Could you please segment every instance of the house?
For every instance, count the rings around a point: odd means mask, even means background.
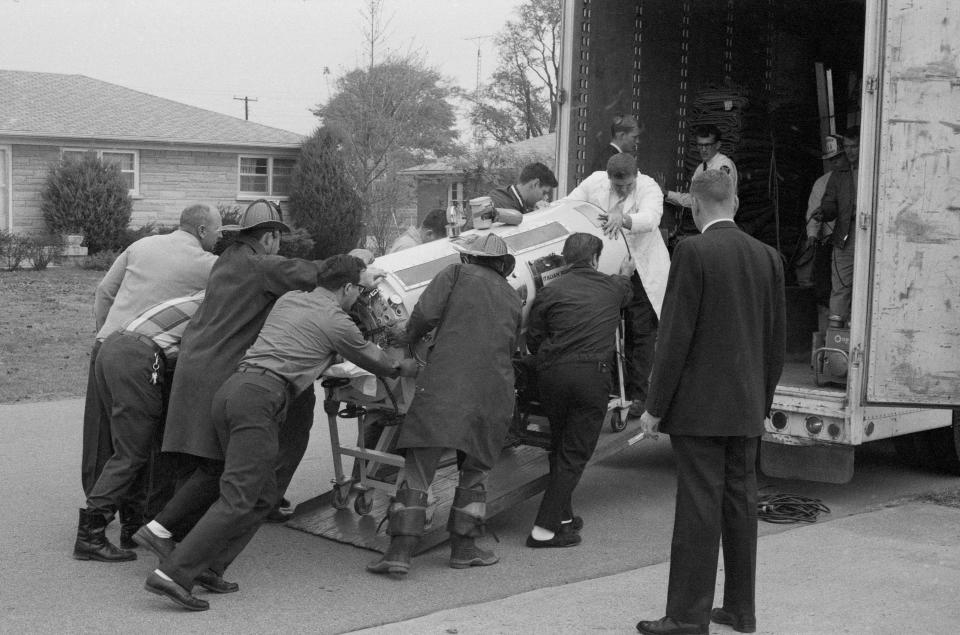
[[[486,195],[491,189],[513,183],[524,165],[539,161],[554,169],[556,164],[556,133],[549,133],[544,135],[488,149],[473,158],[476,163],[484,163],[483,167],[470,165],[470,159],[445,158],[403,170],[399,174],[413,178],[415,184],[418,222],[433,208],[448,208],[451,204],[465,208],[470,198]]]
[[[21,233],[38,233],[46,230],[41,211],[41,192],[51,165],[64,157],[89,153],[118,164],[128,183],[133,203],[131,225],[176,224],[181,210],[192,202],[235,205],[261,198],[284,201],[303,136],[173,101],[79,75],[0,70],[0,229]]]

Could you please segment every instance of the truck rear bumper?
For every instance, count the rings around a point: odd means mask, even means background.
[[[854,446],[841,444],[829,443],[785,435],[768,434],[761,439],[760,456],[760,466],[763,473],[770,477],[789,479],[798,479],[839,484],[850,482],[854,471]]]

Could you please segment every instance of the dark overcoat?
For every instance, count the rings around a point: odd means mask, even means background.
[[[173,379],[162,447],[163,452],[178,452],[215,460],[224,460],[224,454],[212,421],[211,406],[214,394],[234,371],[246,350],[253,344],[275,301],[286,292],[293,290],[309,291],[316,287],[318,270],[315,262],[266,254],[260,243],[242,234],[236,242],[224,251],[211,271],[204,300],[183,334],[180,353]]]
[[[785,321],[783,268],[777,251],[739,230],[733,221],[721,221],[709,227],[703,234],[681,241],[673,253],[657,343],[656,357],[645,408],[652,414],[663,417],[660,430],[670,435],[755,437],[762,435],[784,361]]]
[[[458,449],[492,467],[499,456],[515,404],[514,379],[512,356],[516,347],[521,315],[521,303],[518,293],[493,269],[473,264],[454,264],[441,271],[431,282],[420,297],[408,321],[407,332],[410,341],[416,341],[439,324],[426,365],[417,376],[415,394],[401,430],[398,447],[441,447]]]

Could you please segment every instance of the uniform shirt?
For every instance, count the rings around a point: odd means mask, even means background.
[[[410,227],[393,242],[388,252],[390,254],[420,245],[423,242],[421,237],[419,228],[415,226]]]
[[[695,170],[691,180],[703,172],[706,163],[706,169],[715,170],[720,170],[728,173],[732,180],[733,190],[735,194],[737,193],[738,181],[738,175],[736,167],[733,161],[728,157],[722,153],[717,152],[710,161],[700,163]],[[671,191],[667,193],[666,201],[685,207],[692,207],[692,195],[688,193],[683,193]]]
[[[615,344],[615,333],[620,320],[620,309],[625,308],[632,297],[631,283],[628,277],[601,273],[588,265],[580,264],[573,267],[559,278],[538,291],[528,318],[526,341],[528,350],[537,355],[537,367],[541,369],[567,362],[597,362],[612,360]]]
[[[833,173],[832,171],[828,171],[814,181],[808,200],[808,205],[806,215],[806,231],[808,239],[813,240],[830,236],[833,231],[834,223],[814,220],[813,215],[820,210],[822,200],[824,196],[828,181]]]
[[[396,377],[397,365],[375,344],[364,339],[359,329],[339,304],[333,292],[321,287],[310,292],[294,291],[285,294],[276,302],[253,345],[246,352],[239,365],[266,369],[285,379],[293,385],[295,394],[299,394],[313,383],[320,374],[333,364],[337,355],[379,376]]]
[[[136,241],[120,254],[96,289],[94,307],[98,341],[102,340],[144,310],[163,300],[188,295],[205,289],[208,277],[217,257],[203,249],[195,236],[179,229],[169,234],[149,236]]]
[[[120,331],[127,333],[131,333],[148,337],[161,349],[168,364],[173,363],[179,354],[180,344],[183,333],[203,299],[206,292],[202,291],[193,295],[175,298],[162,302],[151,307],[126,324]]]

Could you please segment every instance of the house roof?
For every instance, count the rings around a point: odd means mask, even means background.
[[[548,133],[543,135],[515,142],[501,146],[501,149],[519,156],[538,156],[551,157],[555,154],[556,133]],[[427,163],[421,164],[400,171],[401,174],[415,176],[425,176],[433,174],[438,175],[456,173],[458,169],[453,158],[446,157]]]
[[[0,70],[0,135],[34,138],[90,139],[225,146],[248,146],[289,148],[298,147],[303,139],[301,135],[173,101],[84,76],[63,74]]]

